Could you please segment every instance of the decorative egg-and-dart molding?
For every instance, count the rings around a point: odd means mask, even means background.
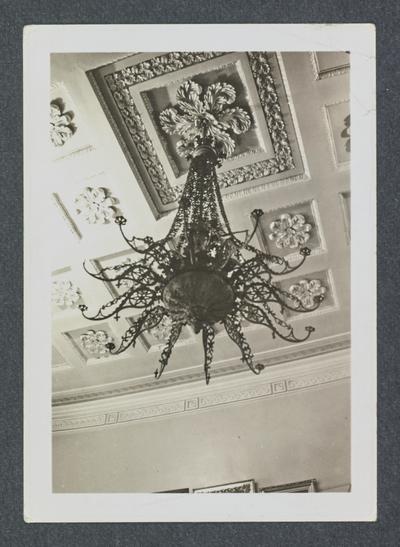
[[[93,330],[90,330],[80,336],[80,340],[82,348],[88,353],[97,357],[107,357],[109,354],[109,350],[106,345],[113,342],[113,338],[107,334],[108,333],[102,330],[97,331]]]
[[[53,145],[57,147],[62,146],[73,136],[77,128],[72,122],[74,115],[72,111],[66,112],[63,110],[65,109],[64,102],[60,99],[50,102],[50,137]]]
[[[87,187],[75,200],[76,210],[89,224],[105,224],[110,222],[117,215],[117,209],[114,205],[118,202],[115,198],[110,196],[108,190],[104,188],[97,188]]]
[[[274,242],[277,248],[287,248],[294,249],[302,246],[309,240],[312,229],[312,225],[306,222],[306,218],[301,214],[295,214],[293,215],[286,213],[280,215],[279,219],[273,221],[270,225],[271,232],[268,237],[273,242]]]
[[[81,298],[81,294],[79,288],[75,284],[68,280],[58,280],[52,282],[52,302],[56,305],[61,308],[71,308],[75,307]]]
[[[315,279],[311,280],[304,279],[290,286],[289,291],[292,295],[299,299],[304,308],[311,309],[315,307],[316,301],[322,301],[325,297],[327,290],[322,284],[320,280]]]

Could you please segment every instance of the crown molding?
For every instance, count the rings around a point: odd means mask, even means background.
[[[317,388],[335,382],[344,381],[350,379],[350,349],[348,348],[284,363],[278,367],[267,367],[260,376],[249,376],[247,371],[230,376],[216,378],[212,385],[206,386],[202,380],[186,385],[175,385],[164,389],[132,394],[111,398],[58,406],[53,408],[53,431],[59,432],[114,425],[163,417],[173,414],[206,411],[217,406],[235,404],[261,399],[289,395],[307,389]]]
[[[137,396],[142,393],[158,393],[166,389],[178,386],[180,390],[184,385],[204,381],[204,373],[202,367],[196,367],[168,373],[159,380],[155,381],[152,375],[133,380],[126,380],[119,382],[64,391],[53,393],[52,407],[62,406],[133,395]],[[267,368],[278,366],[281,368],[282,364],[342,350],[350,347],[350,333],[327,337],[323,339],[299,344],[295,346],[263,353],[256,356],[256,360]],[[243,364],[240,359],[233,359],[215,366],[213,372],[213,383],[220,381],[220,378],[225,384],[227,377],[245,372],[249,374],[248,370],[244,368]]]

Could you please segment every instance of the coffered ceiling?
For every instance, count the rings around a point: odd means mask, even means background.
[[[83,318],[77,306],[84,302],[93,313],[119,290],[87,276],[81,262],[93,271],[136,257],[124,242],[113,219],[120,213],[128,219],[127,234],[160,238],[169,228],[185,178],[188,164],[175,153],[175,139],[161,132],[158,116],[163,109],[174,103],[175,91],[182,82],[190,78],[204,87],[221,80],[233,84],[237,92],[237,104],[248,112],[252,121],[251,130],[240,138],[235,154],[217,171],[232,228],[244,234],[253,228],[249,212],[260,207],[264,212],[255,243],[264,251],[298,261],[302,235],[313,252],[302,268],[282,281],[283,288],[297,291],[305,301],[318,292],[325,297],[320,309],[306,316],[287,316],[300,334],[308,324],[317,328],[308,342],[292,345],[273,339],[267,328],[244,324],[246,336],[259,362],[276,367],[281,363],[348,347],[350,326],[350,156],[349,61],[347,53],[267,53],[180,52],[174,53],[54,54],[51,61],[52,154],[54,250],[53,257],[53,399],[55,406],[198,381],[203,378],[201,341],[188,326],[183,331],[161,380],[152,378],[169,328],[168,323],[143,336],[137,346],[118,356],[110,356],[104,346],[107,341],[120,339],[134,317],[134,311],[121,316],[120,321],[91,322]],[[212,378],[244,370],[236,347],[222,331],[216,338]],[[296,223],[298,236],[288,238],[288,225]]]

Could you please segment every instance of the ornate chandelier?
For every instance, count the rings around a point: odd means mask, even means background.
[[[232,136],[244,133],[251,127],[251,118],[244,109],[232,106],[237,95],[231,84],[221,83],[210,84],[204,92],[200,85],[189,79],[177,89],[177,107],[164,109],[159,118],[162,129],[169,134],[177,134],[181,137],[176,146],[178,153],[189,161],[187,180],[180,198],[177,213],[167,234],[162,239],[155,241],[149,236],[142,238],[126,236],[123,229],[127,219],[119,215],[115,220],[126,242],[140,258],[134,262],[107,267],[96,273],[87,271],[94,278],[115,285],[122,293],[101,307],[95,316],[86,315],[87,307],[81,304],[80,309],[87,319],[99,321],[114,317],[117,321],[122,310],[135,309],[143,310],[123,335],[118,349],[112,342],[106,345],[111,354],[119,354],[135,344],[141,334],[154,328],[167,318],[171,323],[170,333],[160,357],[159,366],[155,372],[156,380],[161,377],[183,327],[189,324],[196,333],[202,332],[205,380],[209,383],[216,327],[217,323],[223,324],[228,335],[241,351],[242,361],[257,375],[265,366],[254,363],[252,351],[243,334],[241,323],[243,319],[269,328],[273,338],[278,337],[288,342],[304,342],[315,329],[308,325],[303,336],[296,336],[292,326],[285,320],[284,311],[309,312],[317,309],[323,297],[319,295],[305,307],[301,299],[280,287],[272,278],[296,271],[311,252],[306,246],[300,250],[301,258],[295,266],[283,258],[266,254],[250,244],[264,211],[256,208],[251,214],[255,224],[252,233],[242,242],[232,230],[224,208],[216,172],[223,159],[232,155],[236,144]]]

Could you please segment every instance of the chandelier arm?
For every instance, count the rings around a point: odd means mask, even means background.
[[[125,264],[105,267],[98,272],[93,272],[89,271],[86,267],[86,263],[84,261],[83,266],[84,270],[92,277],[98,280],[105,282],[113,282],[124,279],[133,281],[137,280],[125,276],[129,274],[134,274],[135,270],[146,269],[149,271],[140,273],[142,277],[150,272],[159,282],[164,280],[146,264],[146,259],[142,259],[132,264]],[[110,272],[114,271],[118,272],[118,270],[122,270],[120,273],[116,273],[114,277],[112,277],[105,272]]]
[[[322,301],[323,300],[316,297],[314,299],[314,307],[305,307],[301,300],[297,297],[289,292],[278,288],[271,285],[271,290],[275,296],[276,300],[280,305],[289,310],[301,313],[307,313],[312,312],[318,309]],[[296,302],[299,307],[293,307],[284,300],[281,295],[285,296],[288,300]]]
[[[258,217],[257,215],[256,220],[252,231],[250,234],[245,240],[243,244],[245,247],[248,246],[256,233],[257,230],[259,226],[260,220],[261,217]]]
[[[150,265],[142,267],[148,271],[137,272],[133,271],[122,274],[117,278],[108,280],[107,281],[111,282],[115,282],[128,281],[133,283],[135,288],[147,288],[150,286],[154,286],[158,284],[162,284],[164,282],[164,278],[159,275],[158,273],[151,269]]]
[[[271,304],[276,304],[280,306],[282,313],[285,308],[294,311],[298,311],[304,313],[309,311],[313,311],[314,308],[311,310],[305,308],[303,309],[298,309],[303,305],[297,298],[299,308],[293,307],[285,301],[279,297],[279,291],[275,291],[273,286],[269,283],[266,282],[265,284],[261,284],[262,288],[265,288],[267,292],[263,292],[258,286],[256,291],[254,291],[255,287],[254,283],[247,288],[244,294],[246,301],[247,301],[253,304],[265,305],[266,303]]]
[[[307,340],[310,336],[312,332],[314,332],[315,328],[311,326],[306,326],[304,330],[308,333],[302,338],[298,338],[294,333],[293,327],[289,327],[290,334],[288,340],[286,341],[295,342],[303,342]],[[271,308],[270,308],[267,303],[265,307],[268,312],[280,326],[286,326],[287,324],[285,321],[281,320]],[[278,336],[280,335],[279,331],[277,331]]]
[[[156,370],[154,374],[156,379],[159,379],[168,363],[171,354],[174,346],[178,339],[180,335],[183,326],[183,322],[174,322],[172,326],[170,334],[166,345],[163,350],[159,361],[160,365]]]
[[[141,238],[133,237],[132,239],[128,239],[124,233],[121,224],[120,226],[120,230],[125,241],[136,253],[143,255],[143,258],[134,264],[141,264],[146,265],[146,262],[152,261],[149,265],[158,264],[161,262],[160,258],[164,259],[161,265],[163,269],[168,269],[171,273],[171,250],[164,248],[169,239],[172,239],[171,232],[174,227],[174,223],[167,236],[152,243],[148,243],[149,238]],[[139,240],[148,246],[145,248],[138,247],[132,242],[135,240]],[[154,275],[158,275],[153,269],[152,271]],[[161,280],[160,276],[157,277]]]
[[[156,304],[156,302],[160,301],[160,297],[157,292],[149,289],[147,293],[143,291],[140,294],[139,292],[131,295],[129,299],[129,305],[124,306],[122,309],[142,309],[150,307]]]
[[[115,315],[116,320],[119,318],[119,313],[124,309],[139,308],[152,306],[158,299],[158,292],[159,288],[152,288],[148,285],[142,284],[143,289],[134,286],[130,288],[124,293],[120,295],[103,305],[94,316],[89,316],[85,314],[88,308],[83,304],[79,306],[79,308],[86,319],[96,321],[107,319]],[[134,295],[143,300],[143,304],[138,305],[132,304],[131,300]],[[147,301],[145,299],[146,294],[137,294],[141,291],[144,293],[152,293]],[[109,312],[103,313],[109,308],[113,309]]]
[[[273,339],[277,336],[286,341],[290,341],[290,337],[292,334],[291,328],[287,324],[286,327],[289,331],[289,335],[285,335],[279,332],[277,328],[273,323],[266,312],[253,303],[247,301],[242,303],[240,310],[244,318],[249,321],[256,324],[260,324],[266,326],[271,330]],[[267,303],[263,305],[267,307]]]
[[[269,265],[265,261],[266,256],[264,255],[263,257],[257,256],[246,260],[236,268],[233,274],[232,278],[234,279],[238,276],[242,275],[243,277],[248,276],[254,279],[254,276],[267,275],[271,279],[272,275],[279,275],[278,273],[271,269]]]
[[[165,237],[159,240],[155,241],[150,237],[141,238],[134,236],[130,239],[126,236],[123,227],[126,223],[126,219],[123,217],[117,217],[116,222],[119,226],[120,231],[123,238],[126,243],[137,253],[141,255],[146,255],[153,256],[153,251],[157,252],[157,248],[163,246],[167,242],[170,237],[170,235],[176,227],[175,226],[177,218],[176,216],[169,231]],[[138,240],[148,247],[145,248],[141,248],[135,245],[133,241]]]
[[[119,312],[123,309],[125,304],[129,299],[133,291],[133,287],[126,292],[122,295],[120,295],[103,305],[99,309],[97,313],[93,316],[89,316],[84,313],[88,310],[87,305],[80,305],[79,308],[86,319],[94,321],[98,321],[110,318],[114,315],[118,316]],[[111,312],[104,314],[102,311],[113,306],[115,306]]]
[[[268,305],[269,304],[264,304],[265,310],[254,304],[246,301],[242,303],[240,310],[244,318],[252,323],[266,325],[272,332],[273,339],[277,336],[283,340],[289,342],[303,342],[307,340],[315,329],[310,326],[304,327],[308,334],[301,339],[294,335],[293,327],[290,326],[282,320],[278,318]],[[273,320],[277,322],[277,324],[289,331],[288,335],[281,333],[273,323],[269,315],[271,316]]]
[[[263,284],[263,280],[256,276],[248,283],[244,282],[245,286],[244,291],[244,295],[245,299],[253,303],[258,303],[271,302],[272,298],[271,283],[266,281]]]
[[[235,245],[241,244],[240,245],[241,248],[247,248],[250,242],[253,238],[259,226],[260,220],[262,215],[264,214],[262,210],[256,208],[251,214],[252,217],[255,218],[255,223],[252,230],[250,234],[246,236],[244,241],[240,241],[236,236],[236,234],[243,233],[247,233],[249,230],[240,230],[232,231],[229,226],[229,229],[228,233],[223,230],[224,235],[231,238],[234,236],[235,242],[234,240]]]
[[[253,355],[250,347],[245,338],[241,327],[241,323],[239,315],[235,312],[230,314],[225,318],[224,323],[225,328],[228,335],[231,339],[239,348],[241,352],[242,356],[241,360],[243,361],[254,374],[259,375],[264,366],[260,364],[254,365],[253,360]]]
[[[245,297],[249,302],[263,304],[264,302],[273,303],[280,305],[282,312],[285,309],[301,313],[307,313],[317,310],[322,300],[323,299],[315,298],[314,306],[309,308],[305,307],[300,299],[294,295],[273,285],[271,278],[267,280],[257,275],[254,275],[245,290]],[[265,294],[260,287],[266,289],[268,294]],[[259,293],[252,296],[253,292]],[[293,301],[294,305],[289,304]],[[241,282],[245,283],[245,279]],[[282,298],[283,295],[286,299]]]
[[[128,279],[141,286],[147,287],[150,285],[148,284],[155,285],[158,283],[163,283],[164,279],[158,274],[153,270],[149,267],[153,264],[144,266],[142,267],[148,270],[146,271],[142,271],[136,279],[128,278]],[[155,278],[151,281],[145,278],[147,277],[151,277]],[[145,280],[145,283],[142,283],[142,280]]]
[[[203,326],[202,333],[202,337],[204,352],[204,370],[206,383],[208,386],[210,379],[210,366],[212,362],[213,358],[214,342],[215,336],[215,332],[214,328],[210,325],[207,324]]]
[[[275,275],[282,275],[293,272],[302,266],[306,258],[310,253],[310,249],[306,247],[303,248],[299,251],[303,258],[295,266],[291,266],[284,258],[273,256],[261,251],[249,243],[254,236],[255,233],[262,215],[256,216],[256,224],[252,234],[245,242],[241,242],[234,234],[231,229],[223,204],[222,196],[218,184],[216,186],[216,194],[222,218],[227,227],[230,236],[235,244],[240,247],[257,255],[252,260],[257,259],[258,257],[263,259],[267,258],[270,262],[284,264],[284,269],[280,272],[274,270],[268,267],[269,271]]]
[[[160,323],[164,316],[168,314],[166,309],[162,306],[158,306],[145,310],[133,323],[126,331],[124,335],[121,338],[120,346],[116,349],[113,343],[108,345],[111,355],[117,355],[124,352],[131,346],[135,346],[137,338],[145,331],[153,329]]]
[[[102,275],[107,271],[112,270],[116,267],[112,266],[106,267],[102,269],[98,272],[91,272],[91,271],[87,269],[86,264],[86,260],[85,260],[82,265],[85,272],[93,278],[102,281],[109,281],[109,279],[106,275]]]
[[[274,276],[281,276],[295,271],[302,266],[308,255],[307,253],[303,254],[300,262],[294,266],[290,266],[287,260],[283,258],[265,254],[258,251],[256,256],[246,260],[235,270],[234,275],[242,269],[243,275],[268,275],[269,277]],[[280,271],[271,267],[272,264],[278,264],[282,266]]]
[[[134,245],[133,241],[140,238],[133,237],[130,239],[127,237],[123,229],[123,225],[125,225],[126,221],[123,217],[121,217],[117,217],[116,221],[119,226],[120,232],[123,238],[128,245],[137,253],[142,255],[147,253],[148,249],[141,249],[135,245]],[[124,220],[122,221],[121,222],[121,218]]]

